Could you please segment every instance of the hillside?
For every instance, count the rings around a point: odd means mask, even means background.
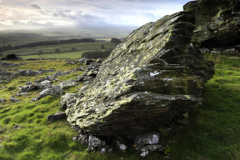
[[[80,47],[90,48],[94,46],[102,51],[87,52],[78,54],[89,58],[82,58],[66,53],[71,58],[75,57],[78,59],[58,59],[62,53],[60,47],[55,49],[56,54],[49,53],[48,55],[59,56],[54,59],[42,60],[37,59],[9,61],[0,61],[0,105],[0,159],[130,159],[203,159],[240,159],[239,150],[239,104],[240,99],[239,78],[239,48],[240,2],[236,0],[199,0],[186,3],[183,11],[168,15],[154,22],[150,22],[133,31],[110,52],[102,43],[90,47],[88,42]],[[38,52],[38,57],[46,56],[42,50]],[[99,53],[106,55],[101,57]]]
[[[76,136],[77,132],[73,130],[66,120],[51,122],[47,122],[47,116],[60,111],[60,95],[50,95],[44,98],[39,101],[30,103],[30,101],[40,93],[40,90],[32,90],[28,95],[20,96],[15,95],[18,91],[17,87],[24,86],[26,82],[32,82],[48,75],[53,75],[55,71],[36,76],[19,76],[7,82],[4,79],[0,86],[0,98],[8,100],[4,103],[1,103],[0,112],[1,117],[0,119],[1,129],[0,138],[1,140],[0,159],[55,159],[121,159],[122,156],[125,159],[139,159],[139,153],[132,150],[126,152],[135,154],[127,154],[116,151],[102,155],[99,151],[89,153],[85,151],[85,147],[81,145],[76,141],[72,141],[72,137]],[[240,93],[238,80],[240,76],[240,66],[239,59],[225,56],[216,56],[209,53],[208,57],[216,61],[216,73],[213,78],[205,85],[203,94],[204,98],[203,105],[199,108],[192,111],[189,124],[177,132],[172,132],[168,138],[161,138],[161,144],[168,145],[173,159],[184,159],[188,156],[188,159],[240,159],[238,152],[240,145],[238,134],[240,132],[239,119],[239,109]],[[20,61],[11,63],[27,63],[24,65],[6,68],[1,67],[1,70],[6,69],[11,70],[15,69],[20,70],[37,70],[42,69],[47,70],[52,68],[56,70],[60,70],[65,72],[83,65],[79,64],[73,65],[67,64],[66,60],[46,60],[42,61]],[[75,71],[68,75],[58,77],[54,84],[71,79],[77,78],[84,71]],[[64,89],[64,92],[76,93],[76,89],[82,86],[82,83],[78,83],[78,85]],[[163,159],[164,155],[159,155],[156,152],[145,159]],[[13,96],[22,101],[20,102],[12,102],[8,99]]]

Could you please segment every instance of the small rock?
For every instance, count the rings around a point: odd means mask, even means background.
[[[21,101],[15,98],[15,97],[11,96],[9,100],[12,102],[18,102]]]
[[[140,135],[135,138],[135,142],[134,143],[135,149],[142,149],[145,145],[150,144],[158,144],[160,140],[160,138],[159,133],[148,133]]]
[[[116,140],[115,141],[116,146],[117,144],[117,148],[121,150],[121,151],[125,151],[127,148],[125,144],[123,143],[125,142],[124,139],[118,136]]]
[[[158,150],[163,147],[160,145],[149,145],[145,147],[141,150],[142,152],[140,156],[143,157],[147,157],[145,156],[149,155],[150,152],[153,152]]]
[[[165,156],[166,159],[171,159],[172,155],[171,154],[167,154],[169,155]]]
[[[4,148],[3,147],[3,145],[0,145],[0,149]]]
[[[92,151],[96,148],[102,147],[106,145],[105,141],[103,141],[96,137],[92,135],[90,135],[89,138],[88,148],[87,151]]]
[[[75,141],[77,140],[77,137],[73,137],[72,140]]]
[[[51,87],[46,89],[42,91],[41,91],[37,98],[39,101],[42,97],[43,98],[49,95],[62,95],[62,90],[60,86],[61,85],[51,85],[53,86],[49,86]]]
[[[47,119],[48,123],[50,121],[55,121],[59,120],[66,119],[66,113],[63,113],[59,112],[51,115],[48,115]]]
[[[0,103],[2,103],[6,102],[6,99],[1,99],[0,97]]]
[[[108,152],[110,153],[114,150],[112,148],[109,148]]]
[[[31,85],[32,85],[32,82],[26,82],[25,84],[26,86]]]
[[[55,79],[55,77],[53,76],[48,75],[47,77],[46,75],[46,79],[50,81],[56,80]]]
[[[14,129],[22,129],[23,127],[18,125],[14,125],[13,128]]]
[[[52,83],[52,81],[46,80],[45,80],[41,82],[41,85],[46,86],[50,86]]]
[[[2,90],[6,88],[7,87],[3,86],[1,88]]]
[[[76,131],[78,131],[80,129],[79,126],[73,125],[75,126],[71,126],[72,129]]]
[[[77,85],[76,80],[72,79],[70,80],[61,82],[60,85],[60,86],[63,90],[64,88]]]
[[[104,148],[102,148],[100,152],[102,154],[106,153],[106,149]]]
[[[78,142],[83,145],[88,145],[89,141],[89,137],[86,133],[86,135],[80,134],[78,137]]]
[[[17,93],[14,95],[19,96],[25,96],[29,94],[27,92],[23,92],[21,93]]]

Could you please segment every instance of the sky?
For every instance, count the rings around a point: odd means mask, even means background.
[[[153,22],[165,15],[169,15],[182,10],[184,4],[191,0],[0,0],[0,30],[21,30],[23,29],[27,30],[36,29],[59,28],[84,27],[94,27],[117,26],[141,26],[149,22]]]

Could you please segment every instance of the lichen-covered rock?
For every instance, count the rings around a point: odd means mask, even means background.
[[[59,84],[62,89],[66,89],[65,88],[77,85],[77,83],[75,79],[71,79],[67,81],[64,81]]]
[[[201,102],[201,92],[203,84],[212,77],[214,73],[213,62],[206,60],[196,46],[191,43],[194,29],[194,19],[190,13],[186,12],[179,12],[170,16],[166,16],[153,23],[149,23],[132,32],[124,41],[116,47],[108,58],[103,62],[99,72],[94,81],[78,91],[76,104],[71,108],[66,109],[67,118],[71,125],[77,125],[86,132],[89,132],[95,135],[122,135],[130,137],[151,131],[164,124],[175,117],[184,113],[197,105]]]
[[[185,11],[191,12],[195,17],[195,23],[196,27],[194,31],[194,35],[196,36],[196,40],[206,47],[214,47],[233,46],[239,44],[240,36],[239,28],[240,24],[240,2],[237,0],[200,0],[194,1],[189,2],[183,7]]]
[[[53,86],[49,86],[49,88],[44,89],[46,90],[41,91],[37,98],[37,100],[41,100],[40,99],[45,97],[49,95],[62,95],[62,91],[63,92],[61,87],[59,86],[61,85],[51,85]]]
[[[76,94],[74,93],[66,93],[65,95],[61,97],[60,106],[61,108],[65,110],[65,109],[70,108],[72,108],[76,101],[76,97],[75,99]]]

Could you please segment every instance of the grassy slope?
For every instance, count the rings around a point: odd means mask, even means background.
[[[239,123],[240,119],[240,109],[239,105],[240,99],[240,68],[240,62],[235,60],[224,57],[217,57],[216,72],[213,79],[206,83],[204,89],[204,97],[203,106],[192,111],[190,115],[191,120],[189,125],[177,134],[168,137],[173,143],[168,144],[171,150],[172,158],[177,160],[186,159],[215,159],[219,160],[232,159],[240,159],[240,138],[239,140],[240,127]],[[4,104],[0,104],[0,123],[2,126],[0,129],[7,127],[6,133],[0,135],[0,140],[8,138],[2,142],[3,147],[0,151],[0,159],[82,159],[119,159],[122,157],[133,160],[140,159],[139,152],[132,154],[128,154],[116,152],[110,154],[102,155],[99,152],[87,153],[84,147],[70,139],[77,134],[72,130],[66,121],[60,121],[52,123],[46,122],[47,116],[48,115],[59,111],[59,104],[60,96],[49,96],[35,103],[28,102],[40,92],[34,90],[28,97],[21,97],[22,102],[18,103],[12,103],[8,101]],[[21,69],[29,69],[36,70],[40,68],[48,69],[53,67],[58,70],[70,70],[70,68],[75,68],[78,66],[66,65],[64,60],[53,61],[48,59],[47,61],[31,62],[27,60],[28,65],[20,66],[16,68]],[[11,82],[0,85],[8,88],[0,90],[1,98],[9,99],[17,91],[16,87],[22,85],[28,81],[33,81],[37,77],[18,77]],[[73,73],[65,77],[59,77],[58,80],[66,80],[71,78],[75,78],[83,72]],[[144,159],[164,159],[156,153],[155,153]],[[12,128],[15,123],[25,128],[18,130]],[[75,92],[77,87],[73,87],[66,90],[66,92]],[[43,77],[44,75],[38,76]]]
[[[40,55],[43,57],[50,58],[70,58],[68,57],[75,58],[79,58],[81,57],[81,53],[84,51],[87,51],[100,49],[101,45],[104,45],[106,49],[115,47],[115,44],[110,42],[103,42],[101,43],[76,43],[66,44],[54,45],[44,46],[32,47],[24,48],[16,50],[13,50],[2,52],[3,57],[4,57],[9,54],[15,54],[20,56],[24,59],[31,58],[40,58],[38,55],[38,53],[41,49],[43,52],[44,53]],[[55,54],[55,49],[57,49],[57,48],[61,51],[59,52],[61,53]],[[71,48],[74,48],[78,51],[74,52],[70,52]]]

